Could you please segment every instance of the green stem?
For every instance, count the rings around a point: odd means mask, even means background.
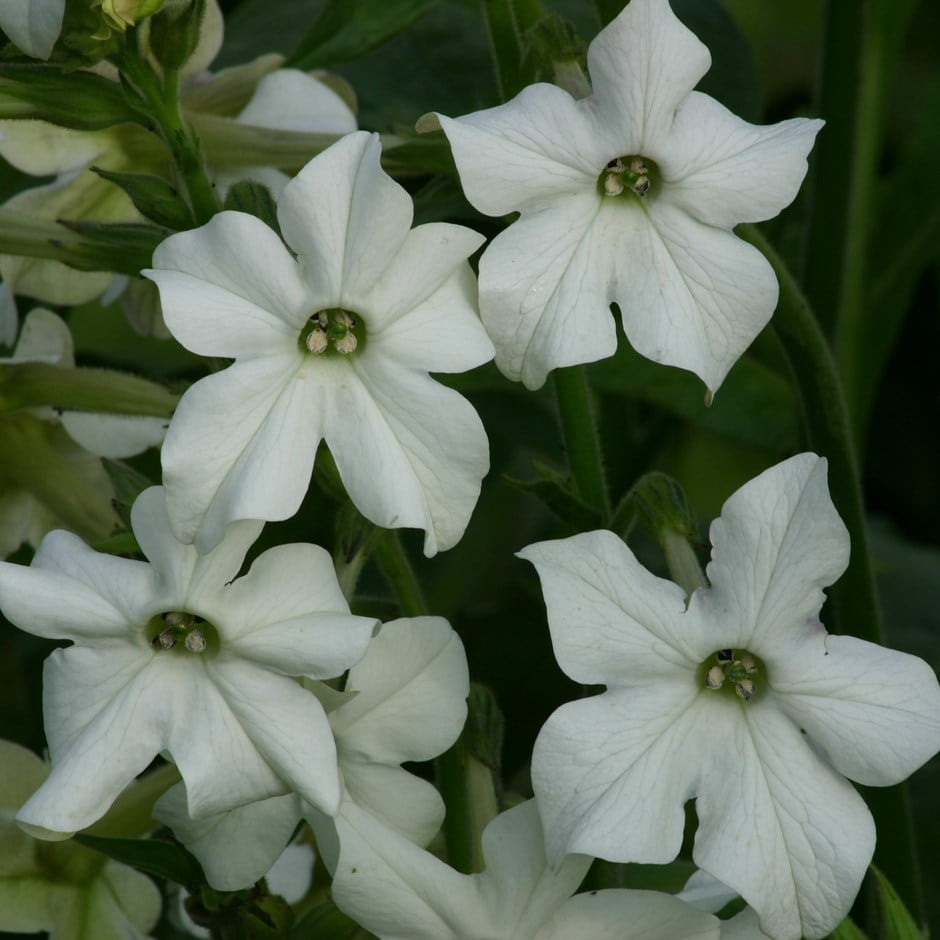
[[[838,631],[851,634],[879,644],[883,636],[879,604],[869,546],[859,473],[849,418],[836,365],[825,338],[807,300],[780,257],[756,228],[742,225],[737,232],[762,252],[773,266],[780,285],[780,300],[773,324],[790,364],[803,407],[805,423],[811,447],[829,459],[829,483],[832,499],[850,532],[852,549],[849,566],[830,594]],[[916,919],[923,920],[923,900],[907,794],[903,785],[889,789],[867,790],[865,796],[876,819],[879,836],[874,860],[898,888]]]
[[[390,531],[377,541],[375,553],[380,569],[397,595],[402,613],[409,618],[428,614],[429,610],[411,564],[396,531]]]
[[[610,504],[600,438],[598,431],[593,401],[584,368],[579,366],[555,370],[553,374],[558,410],[572,475],[579,493],[584,500],[599,511],[605,524],[610,518]]]
[[[436,765],[438,784],[447,809],[443,828],[449,864],[457,870],[468,874],[482,871],[484,867],[481,838],[483,829],[499,812],[492,770],[472,755],[464,743],[459,740],[454,746],[438,758]]]

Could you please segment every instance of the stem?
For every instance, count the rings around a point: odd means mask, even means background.
[[[593,403],[584,367],[576,366],[557,370],[553,374],[558,409],[570,467],[579,494],[594,508],[598,510],[605,525],[610,517],[610,505],[602,452]]]
[[[375,549],[375,553],[380,569],[397,595],[402,613],[409,618],[428,614],[428,607],[410,561],[405,552],[397,532],[389,531],[384,537],[379,539]]]
[[[881,616],[869,547],[859,473],[848,413],[835,362],[812,310],[783,261],[757,229],[742,225],[737,232],[762,252],[772,264],[780,284],[780,300],[773,324],[789,361],[803,408],[805,424],[811,447],[829,458],[829,483],[833,502],[849,529],[853,553],[848,568],[830,594],[838,630],[875,643],[882,642]],[[899,890],[915,918],[922,921],[924,908],[908,798],[904,785],[866,791],[866,797],[876,821],[879,835],[874,860]]]

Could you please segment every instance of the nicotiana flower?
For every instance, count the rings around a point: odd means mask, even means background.
[[[363,655],[376,621],[350,615],[327,552],[313,545],[282,545],[262,553],[244,576],[236,577],[262,525],[252,522],[237,523],[214,551],[203,556],[171,535],[162,489],[154,487],[140,495],[131,510],[134,533],[149,563],[96,553],[71,534],[56,530],[45,537],[30,567],[0,563],[0,607],[11,622],[36,635],[73,640],[74,645],[51,653],[44,670],[44,719],[52,762],[52,774],[20,811],[18,819],[49,839],[86,827],[100,817],[123,788],[159,754],[165,753],[175,762],[186,785],[189,811],[196,818],[294,790],[326,814],[336,813],[341,797],[333,734],[320,702],[293,677],[325,678],[340,675]]]
[[[759,914],[762,929],[775,938],[821,937],[831,931],[850,908],[875,847],[872,815],[845,777],[866,785],[891,785],[904,779],[940,748],[940,689],[933,671],[920,659],[854,638],[827,634],[818,617],[825,587],[837,579],[847,564],[850,538],[828,495],[825,460],[804,453],[770,469],[732,495],[711,528],[712,559],[706,571],[711,587],[696,590],[687,603],[684,590],[647,572],[615,534],[599,531],[530,546],[519,554],[534,564],[542,582],[556,659],[577,683],[607,685],[605,693],[561,706],[548,720],[537,738],[532,763],[533,783],[545,826],[549,858],[557,861],[567,852],[585,852],[615,861],[666,862],[676,857],[682,840],[685,802],[695,797],[699,824],[692,855],[697,865],[737,891]]]
[[[493,240],[480,261],[480,313],[496,348],[496,364],[507,376],[537,389],[551,369],[612,356],[618,340],[608,306],[618,303],[626,335],[636,350],[650,359],[694,371],[712,392],[769,319],[777,303],[778,287],[769,263],[756,249],[731,234],[735,224],[769,219],[792,201],[805,174],[807,155],[822,121],[795,119],[764,127],[746,123],[694,88],[710,66],[710,52],[673,14],[666,0],[633,0],[590,44],[587,58],[594,94],[580,101],[555,85],[535,84],[504,105],[454,119],[438,117],[452,148],[466,196],[478,210],[495,217],[518,211],[522,216]]]
[[[185,347],[200,354],[235,358],[233,365],[194,384],[181,399],[162,452],[169,513],[178,536],[205,551],[217,543],[232,519],[285,520],[298,509],[307,490],[318,442],[326,440],[348,493],[360,512],[379,526],[424,528],[426,555],[454,546],[464,532],[488,467],[488,444],[480,418],[463,397],[433,380],[428,372],[461,372],[489,360],[493,351],[475,309],[475,281],[466,259],[482,243],[482,236],[462,226],[436,222],[410,229],[413,209],[409,194],[381,170],[379,137],[355,132],[312,160],[284,190],[278,202],[278,220],[289,250],[275,232],[254,216],[224,211],[200,229],[171,236],[154,252],[154,269],[143,272],[159,286],[167,326]]]
[[[113,485],[99,457],[127,457],[161,443],[168,423],[165,419],[71,411],[48,407],[4,408],[0,401],[0,558],[5,557],[25,542],[37,547],[42,536],[54,527],[66,527],[93,541],[107,537],[120,522],[112,507]],[[0,370],[29,363],[42,363],[69,368],[75,367],[73,340],[65,321],[49,311],[36,307],[25,318],[17,345],[9,358],[0,358]]]
[[[459,637],[441,617],[420,617],[386,622],[370,643],[363,659],[350,669],[343,694],[317,683],[307,683],[323,700],[335,738],[344,797],[418,845],[426,845],[438,831],[444,816],[444,804],[432,784],[401,769],[402,762],[430,760],[445,751],[456,739],[464,723],[469,682],[466,658]],[[187,811],[184,787],[180,785],[167,792],[154,807],[155,817],[164,822],[200,861],[210,885],[221,890],[237,890],[251,885],[269,869],[305,815],[313,825],[321,851],[335,864],[336,834],[332,820],[293,794],[244,806],[213,817],[193,821]]]
[[[42,783],[49,768],[33,753],[9,741],[0,741],[0,932],[25,933],[47,930],[49,940],[141,940],[156,923],[160,913],[161,903],[159,890],[149,878],[94,851],[70,842],[52,846],[41,844],[19,828],[13,819],[17,810]]]
[[[337,905],[383,940],[480,940],[568,940],[572,938],[667,940],[719,940],[719,920],[668,895],[648,891],[606,890],[573,896],[593,860],[585,856],[568,856],[555,871],[546,861],[543,837],[534,801],[529,801],[497,816],[482,833],[485,871],[474,875],[461,875],[434,856],[403,839],[352,804],[344,804],[335,820],[341,844],[332,890]]]
[[[210,0],[205,9],[198,48],[184,69],[181,104],[185,117],[198,128],[212,176],[222,192],[236,179],[251,178],[265,183],[276,194],[288,179],[276,170],[243,163],[248,149],[242,139],[233,144],[226,136],[253,130],[274,137],[280,132],[338,136],[357,129],[356,118],[340,95],[317,76],[291,69],[279,69],[283,57],[267,54],[250,63],[209,74],[206,70],[222,46],[223,24],[218,5]],[[168,154],[158,139],[140,126],[125,124],[98,131],[71,130],[40,121],[0,120],[5,140],[0,141],[0,154],[20,171],[36,176],[56,176],[52,182],[18,192],[3,205],[5,209],[40,218],[106,222],[135,222],[142,217],[121,188],[90,170],[91,165],[112,172],[150,173],[166,178],[170,171]],[[115,280],[111,273],[79,271],[54,260],[1,256],[0,271],[15,292],[56,304],[78,304],[100,296]],[[309,143],[301,161],[294,157],[295,168],[310,154]],[[122,289],[127,279],[116,279]]]

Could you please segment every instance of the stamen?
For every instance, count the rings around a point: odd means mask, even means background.
[[[708,671],[705,678],[705,683],[707,688],[714,690],[720,689],[724,682],[725,676],[724,672],[721,667],[716,665],[711,667]]]
[[[745,679],[735,684],[735,692],[744,702],[749,702],[753,696],[755,689],[754,682],[748,679]]]
[[[195,629],[186,636],[184,643],[185,647],[189,652],[198,654],[204,652],[207,647],[207,641],[202,631]]]

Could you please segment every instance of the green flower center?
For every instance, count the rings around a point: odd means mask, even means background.
[[[198,615],[185,611],[166,611],[151,618],[144,630],[152,648],[158,652],[171,652],[175,654],[194,655],[212,654],[218,651],[220,645],[218,632],[212,623]]]
[[[707,690],[735,698],[746,704],[752,701],[759,696],[761,683],[766,677],[766,668],[760,659],[744,649],[724,649],[716,652],[701,664],[698,671],[701,679],[701,683]]]
[[[301,331],[298,341],[301,350],[309,355],[318,356],[338,356],[345,357],[362,350],[366,341],[366,331],[362,316],[341,308],[331,308],[316,312],[308,320]]]
[[[598,191],[601,196],[616,198],[646,197],[659,173],[654,163],[641,155],[628,155],[611,160],[598,178]]]

